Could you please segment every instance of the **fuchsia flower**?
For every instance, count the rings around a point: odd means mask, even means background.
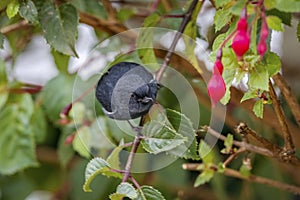
[[[260,38],[259,42],[257,46],[257,51],[261,58],[263,57],[267,49],[267,46],[266,41],[268,36],[269,30],[268,32],[268,27],[266,22],[266,18],[265,15],[263,15],[262,20],[262,24],[260,34]]]
[[[248,51],[250,43],[250,36],[247,29],[248,29],[247,18],[246,9],[243,9],[241,16],[237,24],[237,28],[236,33],[232,41],[232,48],[237,56],[239,60],[240,60],[243,55]]]
[[[208,83],[208,93],[211,99],[213,107],[216,105],[225,94],[226,90],[226,86],[222,76],[223,68],[223,67],[222,63],[220,59],[217,59],[215,63],[214,62],[213,74],[211,78]]]

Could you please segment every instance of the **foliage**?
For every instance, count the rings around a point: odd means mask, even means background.
[[[229,176],[265,184],[264,179],[271,186],[299,194],[299,186],[291,185],[300,181],[299,175],[293,176],[294,166],[299,163],[299,142],[289,143],[290,132],[285,125],[296,133],[299,129],[296,102],[288,86],[282,89],[275,79],[283,66],[280,56],[270,50],[271,32],[276,31],[284,33],[291,24],[293,13],[300,12],[300,1],[266,0],[251,1],[219,0],[210,1],[216,12],[213,18],[213,32],[200,36],[198,14],[205,11],[201,1],[154,1],[148,5],[141,1],[136,5],[123,1],[119,5],[118,1],[78,0],[63,1],[59,0],[0,0],[0,48],[10,55],[0,58],[0,199],[24,199],[35,191],[41,190],[49,192],[51,197],[59,199],[105,199],[120,200],[125,198],[138,200],[165,199],[206,199],[203,188],[208,189],[212,198],[231,199],[244,199],[266,198],[268,194],[285,199],[292,198],[292,194],[274,189],[269,192],[263,192],[254,184],[246,184],[224,177]],[[94,60],[106,58],[104,65],[110,66],[114,62],[133,61],[141,63],[152,72],[166,74],[156,78],[170,84],[172,77],[162,68],[169,66],[183,74],[190,84],[198,99],[197,105],[201,108],[201,120],[193,121],[193,113],[186,113],[174,94],[162,85],[158,97],[160,105],[154,105],[148,114],[142,117],[140,126],[131,128],[131,124],[139,124],[136,120],[117,122],[105,116],[100,104],[94,99],[94,87],[106,68],[87,78],[82,77],[80,71],[70,72],[70,65],[80,57],[81,50],[77,46],[80,24],[89,25],[94,32],[100,45],[92,51],[96,56],[84,63],[87,68]],[[47,43],[58,74],[43,85],[22,82],[15,77],[15,65],[30,48],[31,40],[41,35]],[[210,117],[218,112],[219,101],[230,109],[226,126],[218,136],[219,142],[214,146],[210,145],[211,129],[207,127]],[[199,60],[198,40],[205,40],[211,48],[210,58],[214,63],[211,75]],[[279,97],[271,93],[275,82],[290,108],[277,106]],[[261,135],[250,129],[234,129],[233,124],[236,120],[250,123]],[[160,158],[161,163],[173,160],[169,167],[148,173],[157,167],[153,158]],[[287,169],[272,167],[275,161],[287,164]],[[189,94],[178,84],[176,88],[186,95],[183,101],[188,102]],[[146,155],[140,163],[134,162],[135,154]],[[294,36],[300,41],[300,22]],[[138,33],[128,29],[131,25],[141,28]],[[241,197],[245,188],[252,192],[246,197]],[[169,43],[164,48],[162,39],[167,37]],[[211,125],[219,124],[219,119],[212,119]],[[134,174],[137,169],[144,169],[143,173]],[[214,109],[210,111],[209,96]],[[205,87],[206,77],[212,77]],[[117,40],[111,36],[122,35]],[[282,182],[288,182],[283,187],[279,187]],[[267,166],[273,170],[265,170],[263,166]],[[238,90],[235,86],[241,86],[243,91]],[[253,158],[250,153],[259,154]],[[181,168],[198,172],[192,173]],[[167,30],[166,35],[162,35],[163,30]],[[271,112],[271,105],[276,110]],[[264,156],[274,157],[270,160]],[[123,53],[124,48],[129,52]],[[281,137],[274,134],[280,133]]]

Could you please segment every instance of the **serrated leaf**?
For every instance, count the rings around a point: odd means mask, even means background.
[[[215,32],[219,31],[222,28],[228,23],[231,21],[232,15],[229,9],[221,8],[223,9],[218,9],[216,12],[215,16],[214,16]]]
[[[3,49],[4,47],[4,36],[0,31],[0,49]]]
[[[90,146],[91,134],[88,126],[83,126],[78,129],[75,137],[72,143],[74,150],[76,151],[82,156],[86,158],[90,158]]]
[[[226,34],[224,33],[219,35],[215,38],[215,39],[213,43],[212,49],[213,51],[217,51],[218,50],[225,39],[226,38]]]
[[[93,180],[97,175],[102,173],[107,172],[110,170],[110,166],[109,165],[104,159],[97,157],[89,161],[89,162],[86,167],[85,174],[85,182],[83,188],[84,191],[87,192],[92,192],[91,188],[90,190],[90,185]]]
[[[249,99],[255,98],[259,95],[257,95],[257,91],[255,90],[250,90],[250,89],[245,93],[244,94],[240,102],[243,102]]]
[[[269,28],[270,28],[276,31],[283,31],[284,29],[283,30],[283,25],[281,19],[279,17],[275,16],[267,16],[266,20]]]
[[[265,56],[266,63],[266,67],[268,71],[269,77],[271,77],[279,72],[281,68],[281,61],[279,56],[275,53],[271,52],[267,52]]]
[[[145,186],[140,186],[142,187],[138,189],[138,197],[134,200],[165,200],[164,196],[156,189],[150,186],[143,185]]]
[[[18,1],[16,0],[11,0],[9,4],[8,4],[6,9],[6,13],[8,17],[8,18],[12,18],[18,13],[20,5]]]
[[[199,154],[203,162],[203,163],[208,164],[213,162],[214,160],[214,154],[212,148],[209,147],[204,140],[201,140],[199,144],[199,149],[198,147]]]
[[[270,10],[267,8],[268,11],[265,13],[268,15],[273,15],[279,17],[285,25],[291,26],[292,14],[290,13],[279,11],[278,9],[274,9]],[[264,2],[264,4],[266,4],[266,0]]]
[[[265,100],[261,99],[257,101],[256,101],[253,107],[253,111],[255,115],[259,118],[263,118],[263,108],[264,104],[263,101]]]
[[[75,43],[77,39],[77,35],[78,31],[77,28],[79,20],[78,21],[78,16],[76,8],[70,4],[63,4],[57,10],[56,8],[51,0],[37,0],[36,3],[38,9],[38,13],[39,19],[41,25],[47,41],[52,47],[58,51],[67,55],[76,56],[77,58],[77,54],[75,50]]]
[[[75,76],[70,76],[63,74],[59,74],[59,75],[47,82],[47,83],[43,88],[42,92],[43,102],[43,106],[45,109],[46,113],[49,117],[52,122],[56,123],[60,116],[59,116],[62,109],[72,101],[73,87],[75,79]]]
[[[0,150],[1,154],[0,161],[0,173],[8,175],[13,174],[19,171],[29,167],[36,167],[38,164],[36,159],[35,150],[35,146],[34,135],[31,128],[30,119],[33,113],[34,109],[33,100],[29,94],[21,94],[15,95],[11,94],[4,108],[0,113],[0,128],[1,132],[0,137]]]
[[[250,71],[249,75],[249,79],[248,84],[250,89],[260,89],[264,91],[268,91],[269,89],[269,84],[268,86],[269,80],[269,76],[268,71],[265,65],[258,63],[254,69]]]
[[[187,140],[184,144],[177,147],[167,152],[169,153],[176,156],[182,157],[188,159],[198,160],[199,158],[198,154],[197,153],[197,142],[195,136],[195,131],[192,124],[191,120],[188,118],[183,114],[177,111],[169,109],[167,109],[167,117],[170,123],[177,132],[180,135],[186,138],[187,138]]]
[[[38,13],[37,9],[34,4],[31,0],[25,0],[27,1],[22,1],[20,6],[19,13],[21,17],[22,17],[33,24],[37,24],[38,22]]]
[[[155,12],[154,12],[144,20],[143,27],[140,31],[137,40],[137,52],[139,57],[143,63],[148,64],[156,64],[157,60],[154,52],[153,45],[154,30],[152,27],[156,25],[160,19],[159,13]]]
[[[113,194],[109,196],[111,200],[121,200],[125,197],[127,197],[131,199],[134,199],[138,197],[138,194],[134,187],[130,184],[126,182],[122,182],[124,183],[119,184],[117,188],[116,193]]]
[[[207,169],[203,171],[202,172],[200,175],[199,174],[195,181],[194,186],[195,187],[197,187],[204,184],[208,182],[212,179],[214,175],[214,171],[212,170]]]
[[[162,152],[169,151],[175,148],[185,142],[186,140],[184,137],[176,133],[176,130],[173,129],[165,124],[163,124],[157,121],[152,120],[143,127],[142,133],[144,137],[141,142],[141,145],[142,143],[144,149],[150,153],[157,154]]]

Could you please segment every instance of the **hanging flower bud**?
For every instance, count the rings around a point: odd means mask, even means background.
[[[257,51],[261,58],[262,57],[263,57],[267,49],[266,41],[264,40],[260,40],[257,46]]]
[[[213,107],[214,106],[221,100],[221,99],[225,94],[226,88],[225,83],[222,76],[218,73],[217,74],[213,74],[208,84],[208,93],[211,99]]]
[[[267,46],[266,42],[268,35],[269,31],[268,30],[268,26],[267,26],[265,14],[263,12],[262,19],[262,24],[260,34],[260,38],[259,42],[257,46],[257,51],[261,58],[263,57],[267,49]]]
[[[73,142],[75,138],[75,134],[70,134],[72,135],[67,136],[64,142],[65,145],[69,145],[73,143],[71,142]]]
[[[222,63],[221,60],[217,59],[215,63],[214,62],[213,73],[214,74],[218,73],[222,75],[223,71],[223,67],[224,68]]]

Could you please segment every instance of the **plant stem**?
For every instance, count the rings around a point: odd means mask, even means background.
[[[291,192],[295,194],[300,194],[300,187],[288,184],[273,180],[263,177],[254,175],[244,176],[238,171],[233,169],[225,168],[223,174],[227,176],[233,177],[245,180],[250,182],[254,182],[266,185],[283,190],[285,190]],[[186,163],[188,164],[183,164],[183,169],[188,170],[195,171],[199,171],[199,164],[193,163]],[[215,171],[217,171],[218,167],[215,165],[211,165],[210,168]]]
[[[200,1],[198,0],[193,0],[188,10],[184,16],[184,17],[178,31],[176,33],[173,41],[171,45],[167,54],[166,55],[163,63],[159,70],[156,73],[156,77],[157,81],[160,81],[164,72],[166,69],[170,61],[172,55],[178,42],[178,41],[182,35],[182,32],[183,34],[185,28],[190,20],[194,10],[195,9],[197,4]]]
[[[29,26],[28,21],[24,20],[21,20],[21,21],[14,24],[9,25],[0,29],[0,33],[4,34],[5,35],[9,33],[23,28],[28,26],[28,24]]]
[[[286,101],[289,106],[292,113],[295,118],[298,125],[300,128],[300,106],[297,101],[296,97],[292,94],[291,89],[288,84],[280,73],[279,73],[272,77],[275,83],[279,88],[283,95]]]
[[[287,156],[291,154],[294,154],[295,150],[294,151],[294,146],[290,131],[289,131],[286,120],[284,114],[284,113],[278,99],[272,84],[270,80],[269,82],[269,88],[270,92],[269,92],[272,102],[277,118],[281,127],[282,134],[285,142],[284,144],[285,154],[282,156]]]

